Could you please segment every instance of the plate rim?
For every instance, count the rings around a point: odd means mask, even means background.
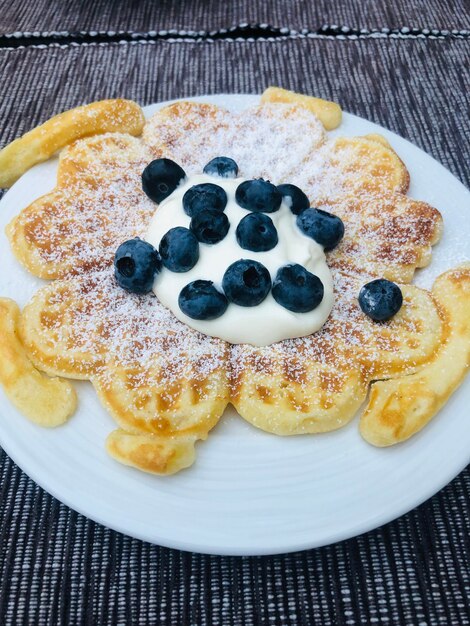
[[[352,538],[380,527],[398,518],[420,505],[438,492],[461,472],[470,461],[470,451],[466,459],[461,458],[457,463],[442,466],[448,470],[442,473],[440,480],[430,481],[426,489],[421,490],[419,497],[415,497],[412,505],[407,502],[394,510],[393,514],[387,513],[375,516],[374,520],[369,519],[365,522],[359,522],[341,531],[332,531],[330,536],[318,541],[314,539],[300,542],[290,541],[277,548],[265,546],[255,551],[243,547],[238,544],[210,545],[203,541],[199,545],[196,541],[174,540],[170,538],[150,536],[144,532],[129,529],[125,524],[121,525],[116,517],[112,522],[104,515],[93,513],[85,506],[77,506],[73,499],[56,488],[34,472],[28,471],[28,461],[23,458],[20,448],[13,439],[6,438],[0,424],[0,442],[2,447],[15,464],[43,489],[71,509],[108,528],[134,538],[170,548],[214,555],[241,556],[255,556],[281,554],[319,547]],[[236,100],[243,101],[243,108],[251,105],[260,96],[253,94],[214,94],[186,98],[182,98],[156,103],[143,107],[145,113],[180,100],[205,102],[209,101]],[[342,112],[348,117],[367,122],[387,137],[394,138],[401,143],[406,142],[411,148],[435,163],[448,175],[452,176],[454,183],[463,189],[470,199],[470,193],[458,179],[439,162],[408,140],[393,132],[373,122],[346,112]],[[0,401],[0,412],[4,414],[5,408]],[[338,132],[342,131],[340,125]],[[124,466],[125,471],[130,470]]]

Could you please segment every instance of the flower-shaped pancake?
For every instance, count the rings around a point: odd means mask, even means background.
[[[8,236],[17,258],[36,276],[57,279],[39,291],[23,311],[20,332],[28,354],[38,368],[52,375],[91,379],[101,399],[121,427],[108,437],[108,451],[118,460],[155,473],[169,473],[193,463],[195,440],[205,438],[231,401],[243,417],[264,430],[280,434],[314,433],[335,429],[349,421],[365,399],[370,381],[399,378],[423,370],[436,360],[453,324],[445,305],[436,301],[437,295],[403,283],[404,306],[391,321],[374,323],[358,307],[357,296],[362,285],[378,276],[409,284],[416,268],[429,263],[431,246],[439,239],[442,218],[436,209],[406,197],[409,180],[406,168],[384,139],[376,135],[354,138],[329,139],[317,117],[300,105],[266,104],[236,114],[211,105],[180,102],[158,111],[146,124],[141,138],[112,134],[81,140],[66,149],[60,157],[57,188],[25,209],[8,227]],[[209,160],[221,154],[236,160],[244,178],[265,177],[278,184],[285,182],[295,183],[306,192],[313,206],[337,213],[346,226],[343,242],[326,257],[333,272],[336,301],[331,316],[323,328],[313,335],[258,348],[244,344],[232,345],[197,332],[181,323],[151,295],[136,296],[119,289],[111,269],[115,249],[125,239],[144,235],[156,207],[142,192],[140,174],[149,161],[163,156],[177,161],[189,174],[200,171]],[[404,433],[408,436],[424,425],[425,418]],[[404,438],[396,429],[387,444]]]

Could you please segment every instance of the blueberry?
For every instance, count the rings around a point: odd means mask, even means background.
[[[395,315],[401,308],[403,301],[402,293],[398,285],[385,279],[376,279],[366,284],[361,288],[358,299],[362,311],[374,321],[386,321]]]
[[[277,231],[270,217],[263,213],[250,213],[243,218],[239,223],[236,230],[236,238],[241,248],[257,252],[267,251],[272,249],[278,244],[278,236]]]
[[[341,219],[335,215],[319,209],[309,208],[299,214],[296,221],[298,226],[302,232],[313,239],[318,243],[323,246],[325,251],[329,251],[336,247],[343,237],[344,233],[344,225]]]
[[[161,269],[162,264],[160,256],[157,250],[149,243],[138,238],[134,238],[126,241],[120,245],[116,251],[114,259],[115,276],[117,281],[120,286],[129,291],[140,294],[148,293],[152,288],[155,276]]]
[[[197,238],[189,229],[182,227],[176,227],[171,229],[162,237],[159,248],[160,255],[164,266],[171,271],[180,273],[188,271],[194,267],[198,260],[199,256],[199,246]]]
[[[280,207],[282,200],[282,195],[275,185],[262,179],[255,179],[246,181],[242,183],[237,187],[236,194],[236,201],[241,207],[254,212],[258,212],[271,213],[277,211]]]
[[[202,320],[210,320],[218,318],[226,311],[228,304],[227,298],[215,288],[212,282],[207,280],[196,280],[185,286],[181,291],[178,299],[178,303],[182,312],[193,319]]]
[[[152,161],[144,170],[142,174],[142,187],[147,196],[156,203],[160,203],[172,193],[186,176],[185,172],[178,164],[171,160],[166,158],[160,158]]]
[[[289,207],[293,214],[298,215],[310,207],[310,201],[304,192],[298,187],[292,184],[282,184],[277,187],[281,193],[285,202]]]
[[[222,284],[223,289],[228,300],[233,303],[242,306],[249,307],[258,305],[265,299],[271,288],[271,279],[268,270],[258,261],[242,259],[231,264],[227,269],[223,277]]]
[[[324,293],[324,288],[320,279],[302,266],[298,264],[289,264],[280,268],[273,283],[272,292],[274,299],[283,307],[293,312],[300,313],[305,313],[314,309],[321,303]]]
[[[225,190],[218,185],[210,183],[201,183],[193,186],[184,193],[183,200],[183,207],[186,214],[192,217],[201,210],[206,209],[212,209],[224,211],[227,203],[227,196]]]
[[[226,235],[229,229],[229,221],[226,214],[216,209],[206,209],[198,212],[191,218],[190,229],[201,243],[211,244],[215,244],[221,241]]]
[[[236,178],[238,174],[238,167],[235,161],[231,158],[221,156],[223,157],[217,157],[213,159],[204,167],[203,172],[208,175],[217,176],[224,178]]]

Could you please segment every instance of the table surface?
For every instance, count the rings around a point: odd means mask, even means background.
[[[123,0],[72,2],[0,0],[0,74],[4,91],[0,103],[0,146],[63,109],[106,97],[128,97],[143,103],[210,93],[259,93],[271,83],[338,101],[344,109],[388,127],[424,149],[470,187],[469,148],[470,90],[469,44],[470,12],[467,0],[448,2],[414,0],[396,2],[352,0],[341,2],[296,0],[217,2],[213,0],[133,2]],[[150,545],[109,530],[72,511],[44,492],[2,452],[0,458],[0,625],[107,625],[176,624],[200,626],[278,624],[335,626],[342,625],[388,624],[433,626],[470,624],[470,467],[428,502],[392,523],[354,539],[320,549],[273,557],[229,558],[186,553]]]
[[[27,32],[101,32],[116,31],[144,33],[166,31],[179,31],[209,33],[230,29],[242,24],[263,25],[300,32],[306,30],[313,32],[328,26],[344,27],[356,30],[415,29],[422,31],[465,31],[470,28],[470,10],[467,0],[404,0],[392,2],[385,0],[237,0],[222,2],[218,0],[158,0],[154,1],[118,0],[84,0],[77,2],[70,0],[36,0],[32,3],[25,0],[0,0],[0,33]]]

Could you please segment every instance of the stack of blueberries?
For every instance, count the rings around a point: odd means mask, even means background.
[[[126,241],[117,248],[114,262],[116,279],[123,288],[136,293],[148,293],[152,288],[155,277],[164,267],[173,272],[187,272],[199,262],[199,244],[216,245],[226,237],[230,226],[225,210],[227,203],[226,191],[219,185],[208,182],[192,186],[183,196],[183,209],[191,219],[189,228],[179,226],[171,229],[162,237],[158,251],[149,243],[138,238]],[[178,302],[182,312],[192,319],[209,320],[220,317],[231,303],[246,307],[256,306],[266,298],[270,291],[278,304],[293,312],[304,313],[315,309],[323,299],[324,288],[320,279],[299,264],[287,264],[279,269],[273,282],[267,268],[260,262],[250,259],[241,259],[229,265],[222,279],[222,293],[210,280],[196,280],[187,284],[181,291]],[[330,213],[311,207],[307,197],[296,185],[286,184],[276,186],[262,178],[242,182],[237,188],[235,197],[237,204],[248,211],[236,227],[236,239],[241,249],[256,252],[270,251],[278,245],[278,232],[269,214],[279,211],[283,199],[295,216],[299,229],[329,251],[340,242],[344,234],[344,225],[340,218]],[[186,177],[184,170],[172,160],[163,158],[152,161],[142,173],[142,189],[152,201],[160,203],[172,193]],[[237,178],[238,167],[234,160],[227,157],[216,157],[204,167],[204,173],[215,177]]]

